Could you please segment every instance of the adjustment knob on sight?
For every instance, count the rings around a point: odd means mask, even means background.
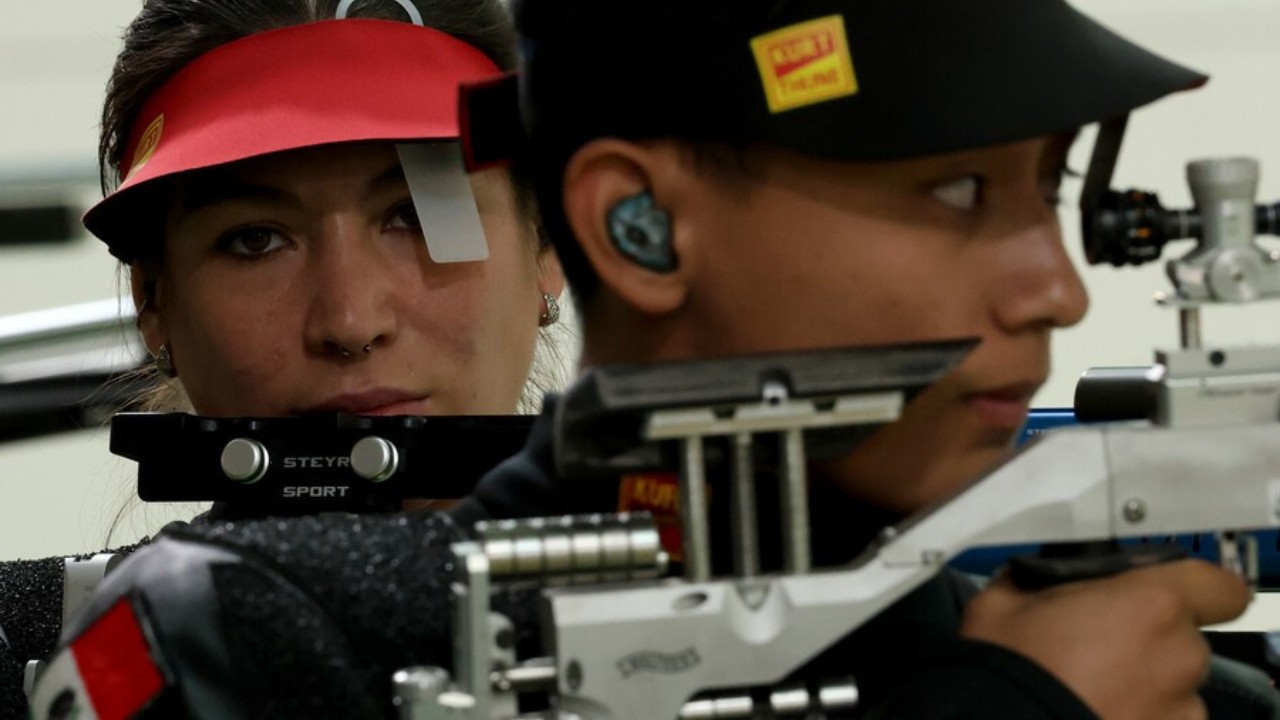
[[[227,478],[242,484],[252,484],[264,477],[269,465],[269,454],[266,448],[258,441],[246,438],[236,438],[227,443],[221,455],[221,467]]]
[[[355,444],[351,452],[351,466],[356,474],[373,482],[382,482],[395,473],[398,468],[398,452],[394,444],[380,437],[370,436],[362,439]]]

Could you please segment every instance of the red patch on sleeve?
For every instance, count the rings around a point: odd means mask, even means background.
[[[122,720],[132,716],[152,702],[164,689],[165,679],[155,661],[141,623],[129,598],[123,598],[74,642],[72,648],[86,691],[100,720]]]

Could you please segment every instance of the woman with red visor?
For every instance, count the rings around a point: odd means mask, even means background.
[[[527,381],[539,327],[556,322],[562,281],[554,255],[539,242],[527,195],[504,171],[466,178],[459,159],[456,92],[459,82],[493,75],[512,63],[507,16],[499,1],[435,2],[428,0],[259,0],[232,2],[149,0],[128,30],[106,94],[100,150],[104,185],[115,190],[85,216],[85,224],[127,267],[140,330],[160,372],[172,378],[199,415],[278,416],[331,410],[367,414],[500,414],[514,411]]]
[[[164,380],[151,406],[217,416],[275,416],[323,412],[416,415],[513,413],[524,396],[538,401],[557,369],[540,362],[541,382],[529,380],[536,346],[559,317],[557,298],[563,287],[558,261],[536,231],[531,193],[503,169],[467,177],[460,158],[457,92],[459,83],[493,76],[514,64],[510,22],[499,0],[147,0],[129,28],[107,89],[99,152],[107,197],[86,215],[85,224],[127,268],[141,334]],[[62,557],[0,564],[0,720],[25,716],[21,665],[53,650],[63,614]]]

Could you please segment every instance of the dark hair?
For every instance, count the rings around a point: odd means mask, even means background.
[[[227,43],[264,31],[333,18],[341,0],[145,0],[141,11],[125,31],[123,45],[106,88],[99,146],[99,168],[104,194],[113,190],[120,181],[119,173],[131,130],[148,98],[180,69],[201,55]],[[409,0],[421,13],[424,25],[446,33],[477,48],[504,70],[514,67],[514,33],[508,13],[500,0]],[[352,5],[348,16],[409,21],[405,8],[393,0],[359,0]],[[139,260],[157,261],[161,246],[158,227],[139,228],[139,232],[155,237],[144,244],[153,255]],[[517,195],[525,196],[517,182]]]

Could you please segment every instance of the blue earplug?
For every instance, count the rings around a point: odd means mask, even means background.
[[[671,273],[679,266],[672,244],[670,215],[655,205],[651,192],[646,190],[618,202],[609,212],[608,221],[609,232],[615,246],[625,256],[647,269],[660,273]]]

